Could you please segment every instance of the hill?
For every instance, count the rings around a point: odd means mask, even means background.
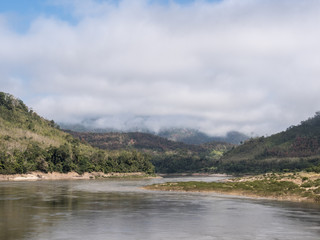
[[[198,145],[187,144],[180,142],[171,141],[167,139],[151,134],[138,132],[124,133],[92,133],[86,132],[86,133],[67,131],[69,133],[80,140],[102,149],[115,150],[123,149],[132,150],[132,149],[146,153],[151,156],[151,161],[155,166],[157,172],[171,172],[169,173],[178,172],[186,172],[209,171],[213,164],[214,160],[219,159],[225,151],[230,149],[235,145],[219,142],[215,142]]]
[[[91,121],[87,120],[79,124],[74,124],[60,123],[61,129],[77,132],[105,133],[121,133],[132,132],[147,133],[165,138],[172,141],[178,142],[182,142],[188,144],[200,144],[214,142],[222,142],[234,144],[239,144],[250,138],[246,135],[236,131],[232,131],[228,132],[225,136],[211,136],[198,130],[187,128],[173,128],[163,129],[158,132],[155,132],[149,129],[143,128],[137,128],[129,130],[125,132],[118,129],[108,128],[94,128],[92,124],[95,124]]]
[[[200,144],[212,142],[224,142],[234,144],[239,144],[244,141],[250,138],[244,134],[234,131],[229,132],[224,136],[218,137],[220,136],[210,136],[204,133],[197,130],[184,128],[173,128],[171,129],[161,130],[157,135],[168,139],[174,141],[183,142],[189,144]]]
[[[216,163],[220,171],[235,172],[251,172],[282,171],[295,170],[310,169],[317,170],[320,165],[320,114],[318,111],[315,116],[305,121],[302,121],[300,125],[290,127],[285,131],[273,135],[269,137],[262,137],[248,140],[243,144],[235,148],[228,152]]]
[[[111,172],[134,172],[141,171],[149,173],[154,172],[154,167],[149,160],[148,155],[135,151],[109,151],[97,149],[74,138],[71,135],[60,130],[58,125],[41,117],[26,106],[22,101],[7,93],[0,92],[0,174],[26,173],[31,171],[54,172],[66,172],[75,171],[79,173],[96,171]]]
[[[186,151],[198,152],[198,153],[207,151],[211,149],[211,147],[228,146],[232,146],[234,145],[221,142],[214,142],[200,145],[186,144],[182,142],[172,141],[162,137],[147,133],[136,132],[122,133],[115,132],[109,133],[102,133],[80,132],[75,132],[66,130],[66,132],[79,139],[89,143],[94,146],[99,148],[111,150],[128,149],[133,149],[146,151],[148,150],[161,152],[181,150]]]
[[[72,123],[60,122],[59,125],[62,129],[69,131],[77,132],[81,132],[102,133],[118,133],[135,132],[148,133],[152,134],[156,134],[155,132],[147,128],[143,127],[138,127],[138,126],[130,128],[124,128],[127,130],[123,130],[123,128],[102,127],[96,127],[96,123],[99,118],[95,119],[95,118],[92,119],[88,118],[90,119],[85,119],[83,120],[79,123]]]

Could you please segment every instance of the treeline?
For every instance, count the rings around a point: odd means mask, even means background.
[[[271,172],[279,172],[300,171],[304,170],[307,171],[320,172],[320,156],[312,156],[314,157],[302,158],[276,158],[261,160],[252,159],[248,160],[232,161],[226,161],[220,160],[214,163],[216,173],[217,172],[243,174],[255,174]]]
[[[207,154],[191,154],[180,152],[176,153],[165,153],[158,155],[152,157],[151,161],[155,167],[157,172],[166,173],[177,173],[198,172],[213,172],[214,168],[214,159],[209,157]]]
[[[72,171],[80,173],[97,171],[106,173],[111,172],[144,172],[150,174],[154,172],[154,166],[151,164],[149,156],[136,151],[119,151],[109,152],[101,150],[91,151],[84,152],[78,144],[64,144],[58,147],[54,147],[52,146],[46,149],[41,148],[38,144],[32,142],[25,151],[14,150],[11,154],[4,151],[0,151],[0,174],[21,174],[33,171],[66,173]]]

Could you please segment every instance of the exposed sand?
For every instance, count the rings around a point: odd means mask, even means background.
[[[221,195],[229,195],[237,197],[241,197],[255,199],[265,199],[282,201],[301,202],[314,202],[313,200],[306,198],[294,195],[278,196],[262,196],[245,191],[233,190],[235,191],[224,191],[212,190],[208,191],[196,190],[190,190],[188,191],[184,190],[170,189],[166,188],[162,188],[157,185],[155,186],[146,186],[142,187],[143,189],[155,191],[163,191],[178,192],[182,192],[203,193],[211,193]]]
[[[216,174],[210,173],[161,173],[157,175],[164,176],[183,176],[181,177],[186,176],[201,176],[199,177],[203,176],[216,177],[232,177],[232,175],[225,174],[221,174],[215,173]]]
[[[174,186],[165,186],[167,185],[162,186],[161,184],[145,186],[144,189],[160,191],[166,191],[189,192],[204,192],[209,193],[209,192],[217,194],[237,196],[253,198],[262,199],[269,199],[282,201],[303,202],[315,202],[315,200],[305,197],[294,194],[290,194],[278,196],[272,195],[273,194],[267,195],[261,195],[248,191],[235,189],[235,190],[224,191],[216,190],[198,190],[196,189],[187,191],[182,189],[178,189],[174,187],[175,182],[171,184]],[[238,178],[225,179],[224,182],[242,182],[260,180],[267,180],[274,176],[277,181],[289,181],[294,183],[300,186],[305,182],[310,181],[315,181],[320,179],[320,173],[298,172],[300,173],[284,173],[270,174],[272,173],[267,174],[251,176],[247,176]],[[315,187],[313,187],[305,189],[311,189]]]
[[[26,181],[47,180],[71,180],[88,179],[105,178],[120,177],[118,178],[125,177],[148,177],[145,173],[141,172],[125,173],[107,173],[107,174],[100,172],[85,173],[81,175],[75,172],[64,173],[52,172],[54,173],[32,172],[31,173],[25,174],[4,175],[0,175],[0,181]]]

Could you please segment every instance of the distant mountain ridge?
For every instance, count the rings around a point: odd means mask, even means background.
[[[248,136],[242,133],[236,131],[232,131],[228,132],[225,136],[211,136],[198,130],[187,128],[173,128],[163,129],[158,132],[151,131],[145,128],[138,128],[131,129],[127,131],[121,131],[116,129],[110,128],[97,128],[91,127],[81,124],[72,124],[60,123],[61,129],[69,130],[75,132],[81,132],[104,133],[123,133],[138,132],[151,134],[159,136],[175,142],[182,142],[188,144],[200,144],[214,142],[224,142],[234,144],[239,144],[250,138]]]
[[[218,142],[224,142],[234,144],[238,144],[250,138],[247,135],[240,133],[236,131],[232,131],[227,133],[226,136],[219,137],[217,136],[210,136],[204,133],[197,130],[192,129],[180,128],[172,128],[174,129],[169,129],[160,131],[157,135],[169,139],[169,140],[183,142],[189,144],[201,144],[215,141]]]

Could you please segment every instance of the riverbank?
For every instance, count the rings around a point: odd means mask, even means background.
[[[156,175],[166,177],[185,177],[189,176],[198,177],[196,176],[203,177],[232,177],[232,175],[223,174],[211,173],[160,173]]]
[[[213,193],[259,198],[263,198],[287,201],[304,202],[315,202],[320,203],[320,173],[309,173],[301,172],[299,173],[273,173],[261,175],[243,177],[239,178],[227,179],[222,182],[194,182],[196,181],[188,182],[172,182],[160,184],[156,184],[143,187],[149,190],[172,191],[195,192],[215,192]]]
[[[87,180],[92,179],[115,178],[153,178],[157,176],[147,175],[148,174],[142,172],[122,173],[108,173],[96,172],[79,174],[75,172],[63,173],[54,172],[50,173],[38,172],[30,172],[32,173],[22,174],[4,175],[0,175],[0,181],[26,181],[49,180]]]

